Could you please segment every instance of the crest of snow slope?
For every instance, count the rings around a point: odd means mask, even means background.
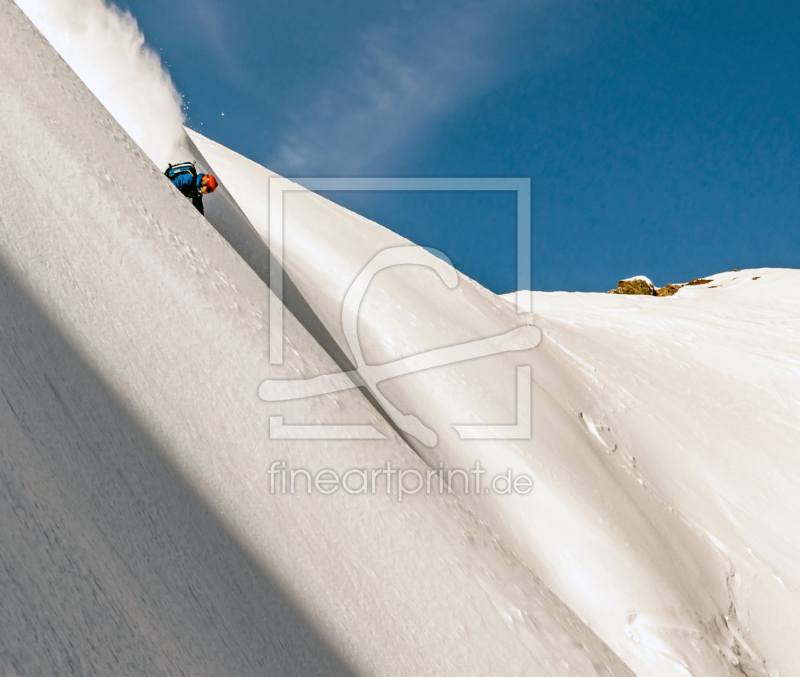
[[[25,674],[81,672],[101,674],[343,674],[348,670],[314,654],[313,641],[321,636],[356,673],[380,675],[629,675],[629,671],[595,635],[452,498],[421,494],[401,502],[383,492],[367,495],[273,495],[266,471],[274,459],[311,470],[394,466],[422,468],[422,463],[356,389],[324,398],[271,405],[256,398],[262,378],[293,378],[336,369],[332,361],[290,314],[285,314],[285,364],[271,367],[266,343],[269,290],[142,153],[11,1],[0,0],[0,93],[4,132],[0,137],[0,257],[4,327],[0,337],[0,503],[2,507],[0,671]],[[292,423],[371,423],[387,432],[385,440],[270,440],[268,421],[276,413]],[[188,561],[204,518],[167,506],[188,493],[173,472],[204,500],[209,519],[225,526],[208,536],[215,545],[238,543],[255,565],[245,573],[237,556],[206,550],[202,562]],[[255,572],[263,571],[311,623],[306,646],[295,644],[299,624],[257,604],[265,598]],[[69,171],[82,176],[81,190],[53,191],[51,176]],[[183,514],[190,535],[165,522],[164,511]],[[162,458],[163,475],[154,479],[154,457]],[[164,534],[167,556],[155,557]],[[232,601],[253,606],[250,617]],[[289,652],[278,668],[270,661]]]
[[[14,0],[117,121],[158,166],[165,168],[172,159],[184,152],[182,126],[184,118],[181,108],[181,99],[157,54],[147,47],[135,20],[129,12],[123,12],[105,0]]]
[[[664,509],[660,513],[674,515],[690,529],[693,548],[705,554],[707,581],[722,590],[726,619],[735,630],[744,655],[747,647],[766,658],[770,674],[797,675],[800,664],[800,470],[798,459],[800,426],[800,271],[765,269],[716,274],[709,284],[682,288],[674,297],[658,298],[598,294],[536,293],[533,303],[544,332],[543,347],[558,355],[558,368],[540,375],[549,392],[575,417],[581,418],[597,449]]]
[[[532,350],[513,351],[402,376],[380,383],[379,390],[404,414],[413,413],[435,429],[437,437],[433,448],[411,435],[406,438],[432,468],[443,462],[448,467],[471,468],[479,460],[490,476],[508,471],[533,475],[537,486],[529,497],[460,493],[467,504],[639,675],[731,675],[743,661],[754,675],[763,673],[758,656],[738,658],[736,632],[726,625],[725,577],[704,577],[704,552],[686,543],[687,526],[672,514],[654,519],[661,506],[629,475],[622,473],[597,445],[581,420],[551,393],[545,374],[568,379],[573,366],[565,367],[559,350],[548,344]],[[431,271],[421,266],[403,266],[383,271],[372,281],[359,314],[359,338],[369,364],[381,364],[411,355],[503,333],[532,321],[469,279],[459,275],[459,286],[452,291]],[[411,244],[390,231],[310,192],[289,192],[284,195],[283,253],[286,271],[345,352],[350,348],[342,327],[342,304],[353,281],[380,251]],[[268,241],[268,183],[277,175],[192,131],[188,132],[204,160],[223,181],[263,238]],[[516,366],[533,366],[533,439],[495,440],[462,440],[451,424],[472,423],[496,425],[514,423],[517,416]]]

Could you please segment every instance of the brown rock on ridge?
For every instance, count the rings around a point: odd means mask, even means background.
[[[648,279],[642,276],[619,281],[616,289],[606,292],[612,294],[643,295],[664,297],[676,294],[678,290],[685,286],[691,286],[704,285],[714,281],[710,279],[700,279],[696,278],[684,284],[668,284],[661,288],[655,288]]]
[[[664,287],[660,288],[656,290],[656,296],[671,296],[675,294],[680,289],[686,285],[680,284],[668,284]]]
[[[606,293],[634,295],[647,295],[651,296],[656,295],[655,287],[648,280],[640,278],[634,278],[632,279],[622,280],[618,282],[617,288]]]

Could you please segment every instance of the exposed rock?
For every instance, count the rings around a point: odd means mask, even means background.
[[[647,278],[642,276],[635,277],[619,281],[617,289],[608,291],[608,293],[635,295],[647,295],[651,296],[656,295],[656,289],[652,282]]]
[[[684,284],[668,284],[660,288],[656,288],[650,280],[644,276],[638,276],[619,281],[617,288],[606,292],[612,294],[643,295],[664,297],[675,295],[683,286],[690,286],[705,285],[713,281],[712,279],[696,278]]]
[[[664,287],[656,289],[656,296],[671,296],[675,294],[680,289],[686,285],[680,284],[668,284]]]

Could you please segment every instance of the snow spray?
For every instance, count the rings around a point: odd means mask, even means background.
[[[185,153],[184,117],[181,107],[182,100],[158,56],[145,43],[144,37],[132,15],[103,0],[16,0],[17,4],[104,106],[156,165],[163,169],[171,161]]]

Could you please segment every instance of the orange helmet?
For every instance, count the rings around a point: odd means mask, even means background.
[[[208,192],[213,192],[217,189],[218,185],[217,181],[213,175],[206,174],[203,179],[203,185],[207,188]]]

